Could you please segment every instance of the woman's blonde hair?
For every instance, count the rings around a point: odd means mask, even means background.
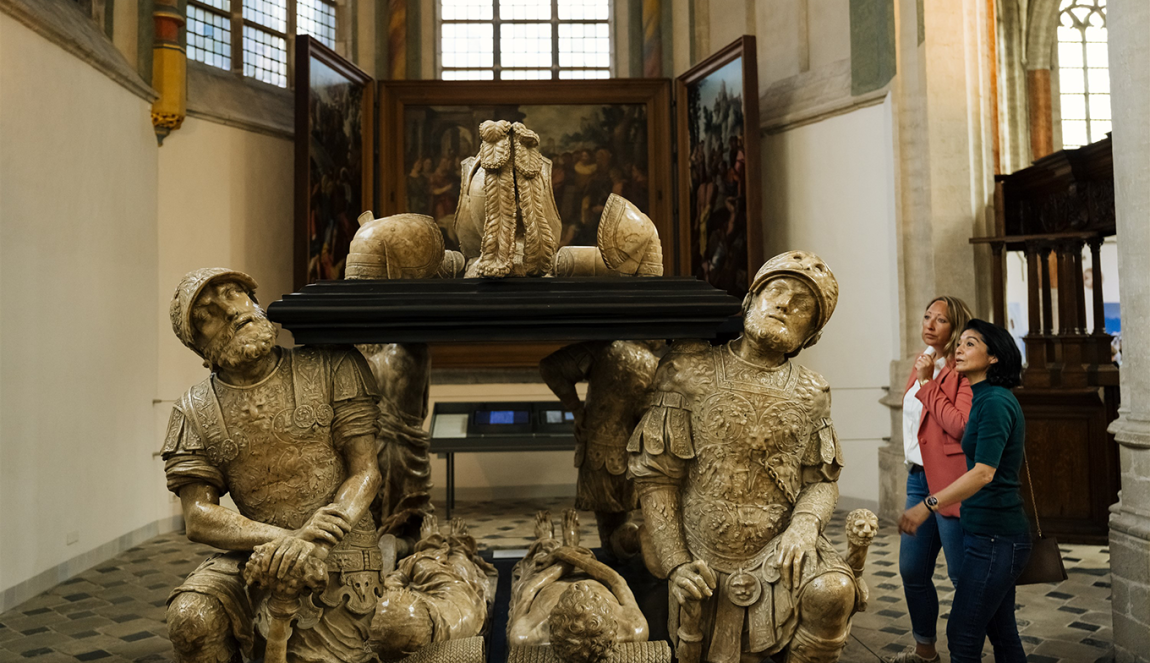
[[[952,328],[951,335],[944,347],[944,356],[948,359],[953,355],[958,341],[967,324],[974,316],[964,301],[956,297],[945,295],[941,295],[931,300],[926,309],[935,303],[941,301],[947,305],[947,316]]]

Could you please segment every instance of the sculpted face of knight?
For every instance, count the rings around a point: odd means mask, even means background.
[[[817,300],[811,289],[799,279],[788,276],[780,276],[767,282],[759,292],[754,295],[745,313],[744,324],[744,336],[763,347],[789,355],[799,350],[814,331],[814,326],[818,308]]]
[[[226,368],[233,368],[261,358],[273,349],[276,338],[276,330],[262,310],[253,300],[241,284],[230,280],[218,280],[205,286],[193,304],[191,315],[192,324],[195,331],[195,343],[206,359],[214,365]]]

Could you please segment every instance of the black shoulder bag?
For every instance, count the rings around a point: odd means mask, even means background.
[[[1029,490],[1034,511],[1035,522],[1037,530],[1037,535],[1032,537],[1032,551],[1028,562],[1016,581],[1016,585],[1023,585],[1045,583],[1056,583],[1068,579],[1056,538],[1042,536],[1037,506],[1034,496],[1033,486],[1024,450],[1024,465],[1026,469]]]

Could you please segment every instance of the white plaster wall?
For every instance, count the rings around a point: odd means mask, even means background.
[[[156,386],[156,285],[157,263],[156,206],[157,150],[147,102],[131,94],[87,64],[55,46],[5,14],[0,14],[0,253],[0,465],[0,592],[152,523],[163,515],[145,478],[153,469],[150,455],[155,447],[151,410]]]
[[[801,354],[798,361],[825,376],[832,386],[832,414],[844,451],[846,468],[839,482],[840,493],[846,498],[878,503],[878,449],[890,431],[889,408],[878,403],[889,381],[889,364],[898,354],[899,313],[891,106],[889,96],[884,103],[763,138],[764,202],[766,257],[791,249],[813,250],[829,263],[840,285],[840,297],[834,314],[817,345]]]
[[[172,331],[167,311],[176,285],[187,272],[202,267],[227,267],[248,273],[260,284],[256,296],[264,307],[293,291],[292,260],[294,229],[292,198],[294,145],[290,140],[249,132],[189,117],[180,129],[167,138],[159,153],[158,210],[158,291],[154,300],[159,339],[159,377],[158,398],[169,403],[163,406],[165,422],[170,403],[207,374],[200,359],[181,344]],[[290,335],[283,334],[280,340],[290,344]]]
[[[294,145],[290,140],[249,132],[189,117],[181,129],[167,138],[159,154],[158,215],[158,291],[154,299],[158,333],[158,384],[153,411],[153,447],[159,450],[174,401],[208,374],[199,357],[182,345],[171,329],[168,308],[176,286],[187,272],[202,267],[227,267],[248,273],[258,282],[257,298],[264,307],[292,291],[292,257],[294,230],[292,198]],[[166,491],[162,460],[156,457],[147,477],[159,501],[166,503],[171,513],[179,513],[176,497]],[[280,342],[292,345],[290,333],[282,332]]]

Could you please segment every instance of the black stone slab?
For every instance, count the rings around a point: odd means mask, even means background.
[[[652,278],[534,278],[415,280],[389,281],[320,281],[269,305],[268,317],[290,331],[298,344],[330,344],[408,342],[489,342],[704,338],[732,337],[741,330],[740,300],[700,280],[688,277]]]

